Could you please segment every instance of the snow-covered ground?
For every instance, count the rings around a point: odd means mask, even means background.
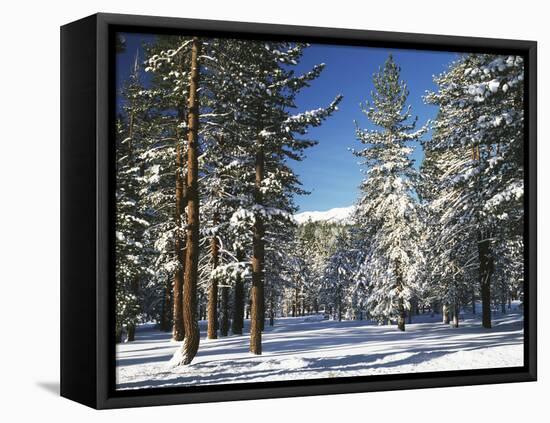
[[[169,362],[180,343],[170,341],[170,334],[157,331],[151,324],[139,327],[135,342],[117,345],[117,389],[216,384],[386,374],[523,366],[523,316],[516,308],[510,314],[493,316],[493,328],[489,330],[480,327],[478,316],[466,315],[459,328],[452,328],[441,323],[441,316],[417,315],[412,323],[406,326],[406,332],[399,332],[395,326],[379,326],[367,321],[336,321],[320,320],[320,316],[277,319],[274,327],[267,327],[263,335],[263,356],[253,356],[248,352],[249,336],[231,336],[214,340],[206,340],[202,331],[199,352],[190,366],[172,367]]]

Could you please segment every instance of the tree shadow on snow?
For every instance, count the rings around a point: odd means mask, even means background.
[[[248,336],[233,336],[207,341],[201,338],[201,347],[193,364],[182,369],[161,371],[159,367],[156,374],[151,374],[151,379],[117,384],[118,388],[129,389],[146,386],[153,387],[180,385],[201,385],[245,382],[253,378],[267,380],[325,378],[319,373],[346,371],[352,371],[354,375],[378,373],[375,369],[394,368],[404,365],[416,365],[460,351],[468,351],[506,345],[520,345],[523,341],[523,322],[517,320],[517,316],[507,315],[496,321],[492,330],[481,329],[478,322],[465,320],[460,328],[453,329],[447,325],[419,324],[410,326],[406,332],[399,332],[393,327],[377,326],[369,322],[344,324],[336,322],[285,322],[278,327],[266,329],[263,344],[264,355],[260,357],[248,355]],[[168,362],[178,344],[171,345],[123,352],[117,360],[117,366]],[[131,357],[132,353],[150,350],[164,350],[168,353],[151,357],[143,356]],[[350,354],[350,350],[365,348],[366,343],[373,348],[384,348],[382,352]],[[301,353],[316,354],[322,355],[331,352],[331,357],[295,357]],[[158,338],[147,333],[146,338],[140,337],[140,341],[159,342]],[[218,355],[229,353],[242,356],[214,358]],[[296,359],[300,360],[290,365],[284,361]],[[170,334],[162,334],[169,339]],[[154,379],[162,374],[162,379]]]

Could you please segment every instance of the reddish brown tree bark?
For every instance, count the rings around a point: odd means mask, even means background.
[[[250,352],[259,355],[262,353],[262,345],[261,341],[263,320],[263,300],[264,296],[263,277],[263,269],[265,252],[264,249],[264,227],[261,215],[256,212],[253,230],[252,278],[251,299]],[[260,145],[256,154],[255,165],[255,204],[262,206],[261,184],[264,176],[264,154],[263,149]]]
[[[185,331],[183,313],[183,292],[185,263],[182,218],[184,210],[185,192],[183,173],[183,168],[182,147],[179,141],[179,136],[177,136],[175,181],[176,182],[175,227],[175,252],[177,264],[177,268],[174,275],[173,294],[173,340],[182,342],[185,336]]]
[[[200,336],[197,318],[197,291],[199,244],[199,205],[198,182],[198,126],[199,100],[198,96],[200,41],[195,36],[192,40],[189,85],[188,108],[188,137],[187,160],[187,208],[188,218],[187,222],[183,300],[183,310],[185,333],[182,355],[182,364],[190,364],[198,350]]]

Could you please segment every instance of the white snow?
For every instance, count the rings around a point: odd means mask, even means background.
[[[308,222],[310,219],[312,222],[323,221],[341,223],[351,223],[351,219],[355,206],[347,206],[349,207],[334,208],[324,211],[308,211],[295,214],[294,217],[295,221],[300,224]]]
[[[523,365],[523,315],[516,309],[511,314],[493,316],[493,328],[488,330],[480,326],[479,317],[466,314],[459,327],[455,329],[441,323],[441,316],[427,314],[414,317],[413,323],[406,326],[406,332],[399,332],[395,326],[380,326],[368,321],[332,321],[309,317],[277,319],[274,327],[267,326],[263,336],[263,356],[253,356],[248,352],[249,340],[248,335],[227,337],[208,341],[204,337],[205,322],[201,322],[202,336],[198,353],[191,365],[174,367],[168,364],[179,344],[170,340],[170,334],[157,331],[151,324],[138,327],[136,341],[117,345],[117,389],[217,384],[339,377],[471,369],[514,367]]]
[[[496,93],[497,92],[500,85],[499,81],[495,79],[488,82],[488,88],[492,93]]]

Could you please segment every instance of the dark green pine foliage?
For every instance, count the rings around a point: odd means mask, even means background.
[[[415,144],[426,131],[425,127],[415,130],[416,119],[412,119],[411,108],[405,105],[409,92],[406,84],[400,78],[400,68],[390,55],[382,68],[373,78],[374,90],[371,94],[371,101],[362,107],[364,114],[377,129],[356,129],[357,138],[366,147],[353,153],[361,159],[365,177],[360,187],[361,193],[355,212],[355,220],[366,242],[366,258],[362,266],[361,273],[369,288],[368,308],[371,315],[379,320],[397,320],[399,329],[404,330],[406,313],[417,288],[423,260],[419,245],[422,233],[419,205],[415,196],[418,173],[410,156]]]
[[[437,224],[441,225],[439,254],[446,258],[438,262],[443,266],[451,262],[462,284],[470,285],[470,291],[479,291],[482,303],[482,325],[487,328],[491,328],[492,287],[497,287],[499,291],[506,291],[496,285],[494,274],[501,272],[497,267],[506,261],[498,259],[497,251],[507,251],[506,244],[516,242],[517,252],[521,251],[523,220],[523,86],[523,61],[521,57],[471,54],[463,57],[452,64],[449,70],[436,78],[438,91],[427,95],[427,102],[440,106],[440,112],[433,125],[434,137],[426,146],[427,155],[436,158],[432,167],[439,167],[439,177],[432,187],[432,208],[439,209],[434,215]]]
[[[136,61],[128,83],[124,86],[122,94],[125,102],[123,107],[124,119],[118,119],[116,127],[116,230],[116,276],[117,280],[116,297],[116,341],[122,341],[123,329],[127,334],[127,341],[133,341],[135,334],[135,329],[144,311],[143,307],[145,295],[143,291],[144,279],[148,265],[148,255],[144,245],[144,232],[148,226],[147,211],[144,205],[141,189],[143,182],[143,167],[139,159],[144,147],[143,139],[147,131],[146,118],[146,108],[139,98],[139,93],[142,89],[139,80],[139,68],[136,56]]]

